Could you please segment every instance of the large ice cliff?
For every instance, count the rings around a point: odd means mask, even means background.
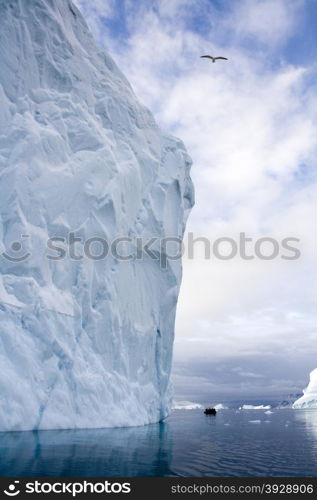
[[[140,425],[158,421],[167,415],[171,407],[170,377],[176,306],[181,279],[181,259],[165,261],[161,244],[156,240],[142,257],[136,251],[138,238],[182,237],[187,216],[193,203],[193,192],[189,172],[191,162],[181,141],[162,133],[148,110],[138,102],[129,84],[109,55],[97,47],[79,10],[68,0],[0,0],[0,365],[0,431],[35,429],[78,428]],[[113,242],[117,237],[130,238],[117,247],[127,260],[109,254],[104,258],[105,242]],[[83,254],[83,244],[89,240],[88,255]],[[48,244],[48,238],[60,238],[53,244]]]

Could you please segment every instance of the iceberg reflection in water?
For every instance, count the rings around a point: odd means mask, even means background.
[[[124,477],[135,476],[164,476],[169,469],[171,460],[171,444],[169,424],[161,423],[141,427],[80,430],[46,431],[0,433],[0,467],[1,475],[5,477],[17,477],[21,476],[38,477],[42,476],[47,477],[108,477],[120,475]]]
[[[300,423],[305,425],[308,437],[311,439],[311,443],[317,450],[317,409],[301,409],[294,411],[294,418]]]

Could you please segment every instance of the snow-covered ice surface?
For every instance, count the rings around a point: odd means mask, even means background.
[[[317,368],[310,372],[310,380],[307,388],[303,390],[303,396],[296,400],[293,404],[293,408],[297,409],[304,408],[313,408],[317,409]]]
[[[83,240],[93,237],[107,238],[108,242],[117,237],[182,237],[186,220],[193,203],[193,191],[189,173],[191,163],[181,141],[168,136],[159,130],[150,112],[138,102],[129,84],[110,57],[97,47],[80,12],[69,0],[0,0],[0,251],[16,258],[26,252],[31,254],[27,259],[16,262],[0,256],[0,431],[35,429],[77,428],[140,425],[158,421],[170,412],[172,401],[170,379],[175,313],[181,278],[181,260],[169,261],[165,271],[155,259],[120,261],[113,258],[51,261],[47,257],[47,241],[49,237],[67,238],[72,231]],[[81,254],[81,246],[73,244],[72,249]],[[154,245],[155,256],[160,257],[160,247]],[[24,245],[18,252],[18,241]]]

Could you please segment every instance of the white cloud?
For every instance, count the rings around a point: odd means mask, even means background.
[[[294,236],[301,238],[302,258],[298,261],[245,261],[238,259],[228,262],[203,260],[185,261],[184,278],[178,312],[175,363],[191,362],[208,356],[220,360],[263,354],[268,363],[276,351],[298,363],[302,371],[313,367],[315,355],[317,366],[317,331],[314,326],[317,307],[317,272],[315,262],[317,243],[314,215],[317,210],[317,183],[315,170],[317,134],[317,94],[306,83],[315,72],[315,67],[296,67],[286,62],[288,57],[281,48],[300,26],[305,0],[243,0],[233,3],[228,11],[216,11],[211,2],[184,0],[156,0],[152,2],[125,2],[129,35],[125,42],[107,34],[106,44],[129,79],[140,99],[154,111],[160,124],[183,139],[194,161],[192,173],[196,188],[197,203],[189,222],[189,229],[198,235],[206,235],[213,240],[220,236],[236,236],[243,231],[255,239],[264,235],[274,236],[280,241],[283,237]],[[104,2],[89,2],[89,19],[99,38],[105,35],[97,18],[102,15]],[[212,50],[230,59],[213,64],[198,57]],[[203,11],[204,30],[198,33],[190,23]],[[293,374],[289,372],[284,377],[290,381]],[[83,0],[76,0],[84,6],[88,4]]]
[[[234,2],[234,9],[229,20],[230,24],[233,25],[236,36],[241,38],[249,37],[262,43],[276,48],[277,44],[282,43],[291,35],[294,28],[295,23],[298,25],[300,21],[301,8],[303,7],[303,2],[299,0],[294,0],[290,6],[289,0],[246,0],[242,2]]]

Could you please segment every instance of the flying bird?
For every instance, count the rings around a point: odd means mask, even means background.
[[[220,59],[224,60],[228,60],[228,58],[219,56],[220,57],[215,57],[208,55],[204,55],[200,57],[203,58],[207,58],[211,59],[213,63],[217,62],[215,61]]]

